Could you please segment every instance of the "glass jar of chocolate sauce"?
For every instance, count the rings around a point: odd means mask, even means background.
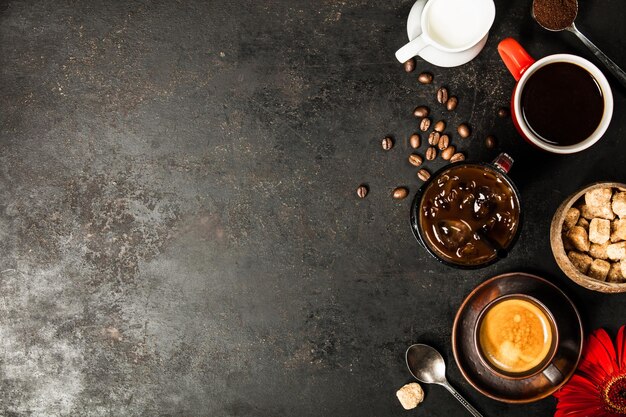
[[[449,165],[435,173],[418,191],[411,207],[411,225],[416,238],[432,255],[445,264],[462,268],[477,268],[486,266],[506,256],[516,240],[520,230],[521,215],[518,190],[506,174],[514,161],[506,154],[502,153],[491,163],[470,163],[464,161]]]

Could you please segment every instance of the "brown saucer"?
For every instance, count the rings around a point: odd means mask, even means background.
[[[544,279],[530,274],[518,273],[504,274],[491,278],[474,289],[464,300],[456,315],[452,331],[452,347],[456,363],[466,380],[481,393],[493,399],[508,403],[527,403],[537,401],[550,395],[562,386],[574,373],[582,352],[583,331],[579,313],[569,298],[558,288]],[[518,293],[527,294],[541,301],[552,313],[557,324],[560,338],[553,362],[565,378],[560,384],[553,386],[542,373],[520,380],[507,379],[499,377],[485,367],[480,359],[474,342],[475,324],[482,309],[491,301],[503,295]]]

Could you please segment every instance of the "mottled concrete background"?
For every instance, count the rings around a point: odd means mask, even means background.
[[[454,313],[464,296],[487,276],[520,268],[541,273],[570,292],[585,315],[586,325],[616,328],[626,317],[624,296],[601,296],[576,288],[560,274],[549,252],[547,224],[555,208],[566,195],[581,185],[596,179],[626,180],[624,93],[616,90],[616,117],[604,141],[585,154],[561,158],[539,154],[520,142],[508,120],[496,120],[495,110],[506,103],[514,83],[500,63],[494,46],[506,34],[521,37],[534,55],[567,51],[590,56],[571,36],[540,33],[528,17],[529,1],[498,1],[498,18],[486,50],[471,65],[441,70],[419,61],[418,70],[430,69],[460,97],[460,106],[450,122],[470,121],[478,138],[458,145],[476,160],[493,158],[477,139],[494,131],[517,160],[512,174],[524,194],[526,221],[520,242],[508,259],[482,271],[458,272],[439,265],[418,248],[408,228],[408,201],[393,202],[387,194],[398,184],[417,190],[415,171],[406,163],[408,135],[416,128],[410,112],[416,104],[431,102],[435,86],[422,88],[394,62],[393,51],[405,41],[404,23],[411,1],[0,1],[0,416],[406,416],[395,399],[395,390],[410,380],[403,363],[403,351],[411,341],[429,341],[446,353],[451,381],[488,415],[552,415],[553,399],[527,406],[507,406],[483,398],[463,381],[450,355],[449,334]],[[624,67],[624,3],[614,0],[581,7],[581,25]],[[464,412],[442,389],[428,387],[426,403],[413,415],[446,417]],[[384,134],[393,134],[398,142],[391,152],[382,154],[378,142]],[[372,189],[367,199],[358,202],[353,191],[363,181]]]

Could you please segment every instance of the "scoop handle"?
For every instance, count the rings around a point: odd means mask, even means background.
[[[535,61],[515,39],[511,38],[506,38],[499,43],[498,47],[498,51],[502,60],[509,71],[516,81],[519,81],[523,74]]]
[[[475,417],[483,417],[481,413],[480,413],[471,405],[470,405],[468,401],[463,397],[446,381],[442,384],[469,412]]]

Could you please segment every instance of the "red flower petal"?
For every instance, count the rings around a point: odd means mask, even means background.
[[[622,369],[626,368],[626,332],[625,330],[626,326],[622,326],[619,330],[616,339],[617,352],[618,362],[618,366]]]
[[[616,371],[617,365],[615,350],[612,341],[604,329],[598,329],[589,336],[584,355],[584,360],[582,364],[591,368],[596,368],[592,365],[595,365],[605,372],[605,374],[609,375]]]

